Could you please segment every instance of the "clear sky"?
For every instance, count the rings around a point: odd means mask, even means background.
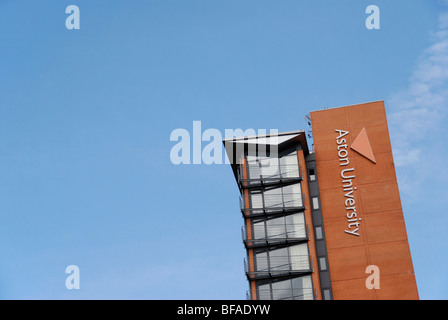
[[[238,189],[228,165],[175,165],[170,162],[171,132],[179,127],[192,132],[193,121],[201,121],[202,129],[273,129],[284,131],[307,129],[304,117],[309,111],[385,99],[408,236],[421,299],[448,299],[448,214],[447,170],[448,34],[448,5],[436,0],[319,0],[309,1],[287,0],[154,0],[140,1],[70,0],[23,1],[0,0],[0,299],[244,299],[248,287],[243,268],[244,249],[241,239],[242,218],[238,202]],[[381,10],[380,31],[365,28],[366,6],[376,4]],[[69,265],[78,265],[81,273],[81,290],[67,290],[65,268]],[[68,30],[65,25],[67,5],[76,4],[80,10],[80,30]]]

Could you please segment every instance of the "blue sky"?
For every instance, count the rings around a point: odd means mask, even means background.
[[[202,121],[202,129],[277,129],[283,131],[306,129],[304,117],[309,111],[378,100],[385,100],[409,241],[421,299],[448,299],[447,251],[447,151],[446,135],[448,60],[448,6],[441,1],[415,0],[350,0],[330,1],[206,0],[94,1],[72,0],[22,1],[0,0],[0,299],[244,299],[248,288],[243,267],[244,252],[240,229],[243,222],[238,206],[238,190],[228,165],[173,165],[170,160],[170,133],[177,128],[192,130],[193,120]],[[65,289],[65,266],[79,265],[81,273],[81,290]],[[374,3],[381,9],[381,30],[367,30],[365,8]],[[65,8],[72,4],[80,6],[81,30],[67,30]]]

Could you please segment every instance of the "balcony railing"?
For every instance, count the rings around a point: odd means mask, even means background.
[[[250,248],[271,245],[291,243],[295,243],[309,240],[308,226],[303,223],[298,224],[286,224],[270,225],[266,226],[263,224],[259,226],[257,225],[251,226],[249,230],[245,227],[242,227],[242,237],[246,248]]]
[[[302,179],[302,170],[300,165],[282,165],[262,166],[258,163],[256,164],[249,164],[238,166],[238,183],[244,188],[265,186],[282,183],[288,183],[294,181],[298,181]]]
[[[306,206],[304,193],[288,193],[286,194],[275,194],[271,195],[267,194],[259,194],[255,195],[253,194],[246,196],[240,196],[240,209],[244,217],[250,217],[270,214],[285,213],[305,210]]]
[[[268,290],[270,289],[262,290],[248,290],[246,293],[246,299],[249,300],[313,300],[317,299],[317,295],[315,290],[311,288],[303,288],[299,289],[276,289]]]
[[[313,272],[312,260],[309,255],[292,255],[290,256],[273,256],[249,257],[244,259],[245,272],[249,280],[278,277],[283,276],[289,276],[305,274]]]

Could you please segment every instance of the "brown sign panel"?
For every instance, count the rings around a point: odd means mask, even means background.
[[[311,118],[317,170],[329,264],[334,299],[418,299],[418,293],[405,226],[393,159],[385,110],[383,101],[311,112]]]

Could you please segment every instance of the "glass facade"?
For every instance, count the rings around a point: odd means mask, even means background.
[[[292,152],[282,157],[270,157],[247,155],[245,164],[240,167],[239,170],[238,177],[240,185],[245,187],[250,186],[264,186],[272,184],[276,184],[279,182],[298,181],[301,177],[301,169],[298,163],[297,152]]]
[[[247,256],[245,260],[245,269],[250,285],[247,298],[254,299],[275,299],[302,300],[315,298],[311,275],[313,267],[308,248],[308,230],[304,215],[305,203],[302,193],[301,178],[301,169],[299,164],[297,150],[290,151],[279,157],[259,157],[255,155],[246,155],[245,160],[239,169],[238,176],[241,189],[241,209],[246,222],[243,232],[243,237],[247,250]]]
[[[306,238],[307,234],[304,216],[303,212],[293,213],[295,214],[260,218],[254,218],[252,226],[253,228],[253,239],[289,239]]]
[[[285,178],[296,178],[300,176],[297,154],[296,152],[293,152],[281,158],[261,157],[248,155],[247,158],[248,175],[251,180],[261,180],[265,179],[270,180],[275,180]]]
[[[251,190],[250,195],[251,204],[251,208],[255,211],[265,209],[274,209],[293,208],[297,208],[302,207],[303,203],[300,183],[290,185],[282,186],[274,186]]]
[[[255,292],[251,292],[251,297],[257,296],[259,300],[314,300],[314,294],[312,284],[312,280],[310,274],[305,276],[286,279],[277,279],[262,281],[260,281]]]
[[[266,272],[283,274],[286,272],[298,272],[302,271],[306,272],[311,269],[308,251],[308,247],[306,243],[285,247],[272,247],[254,250],[253,264],[255,273],[261,273]]]

